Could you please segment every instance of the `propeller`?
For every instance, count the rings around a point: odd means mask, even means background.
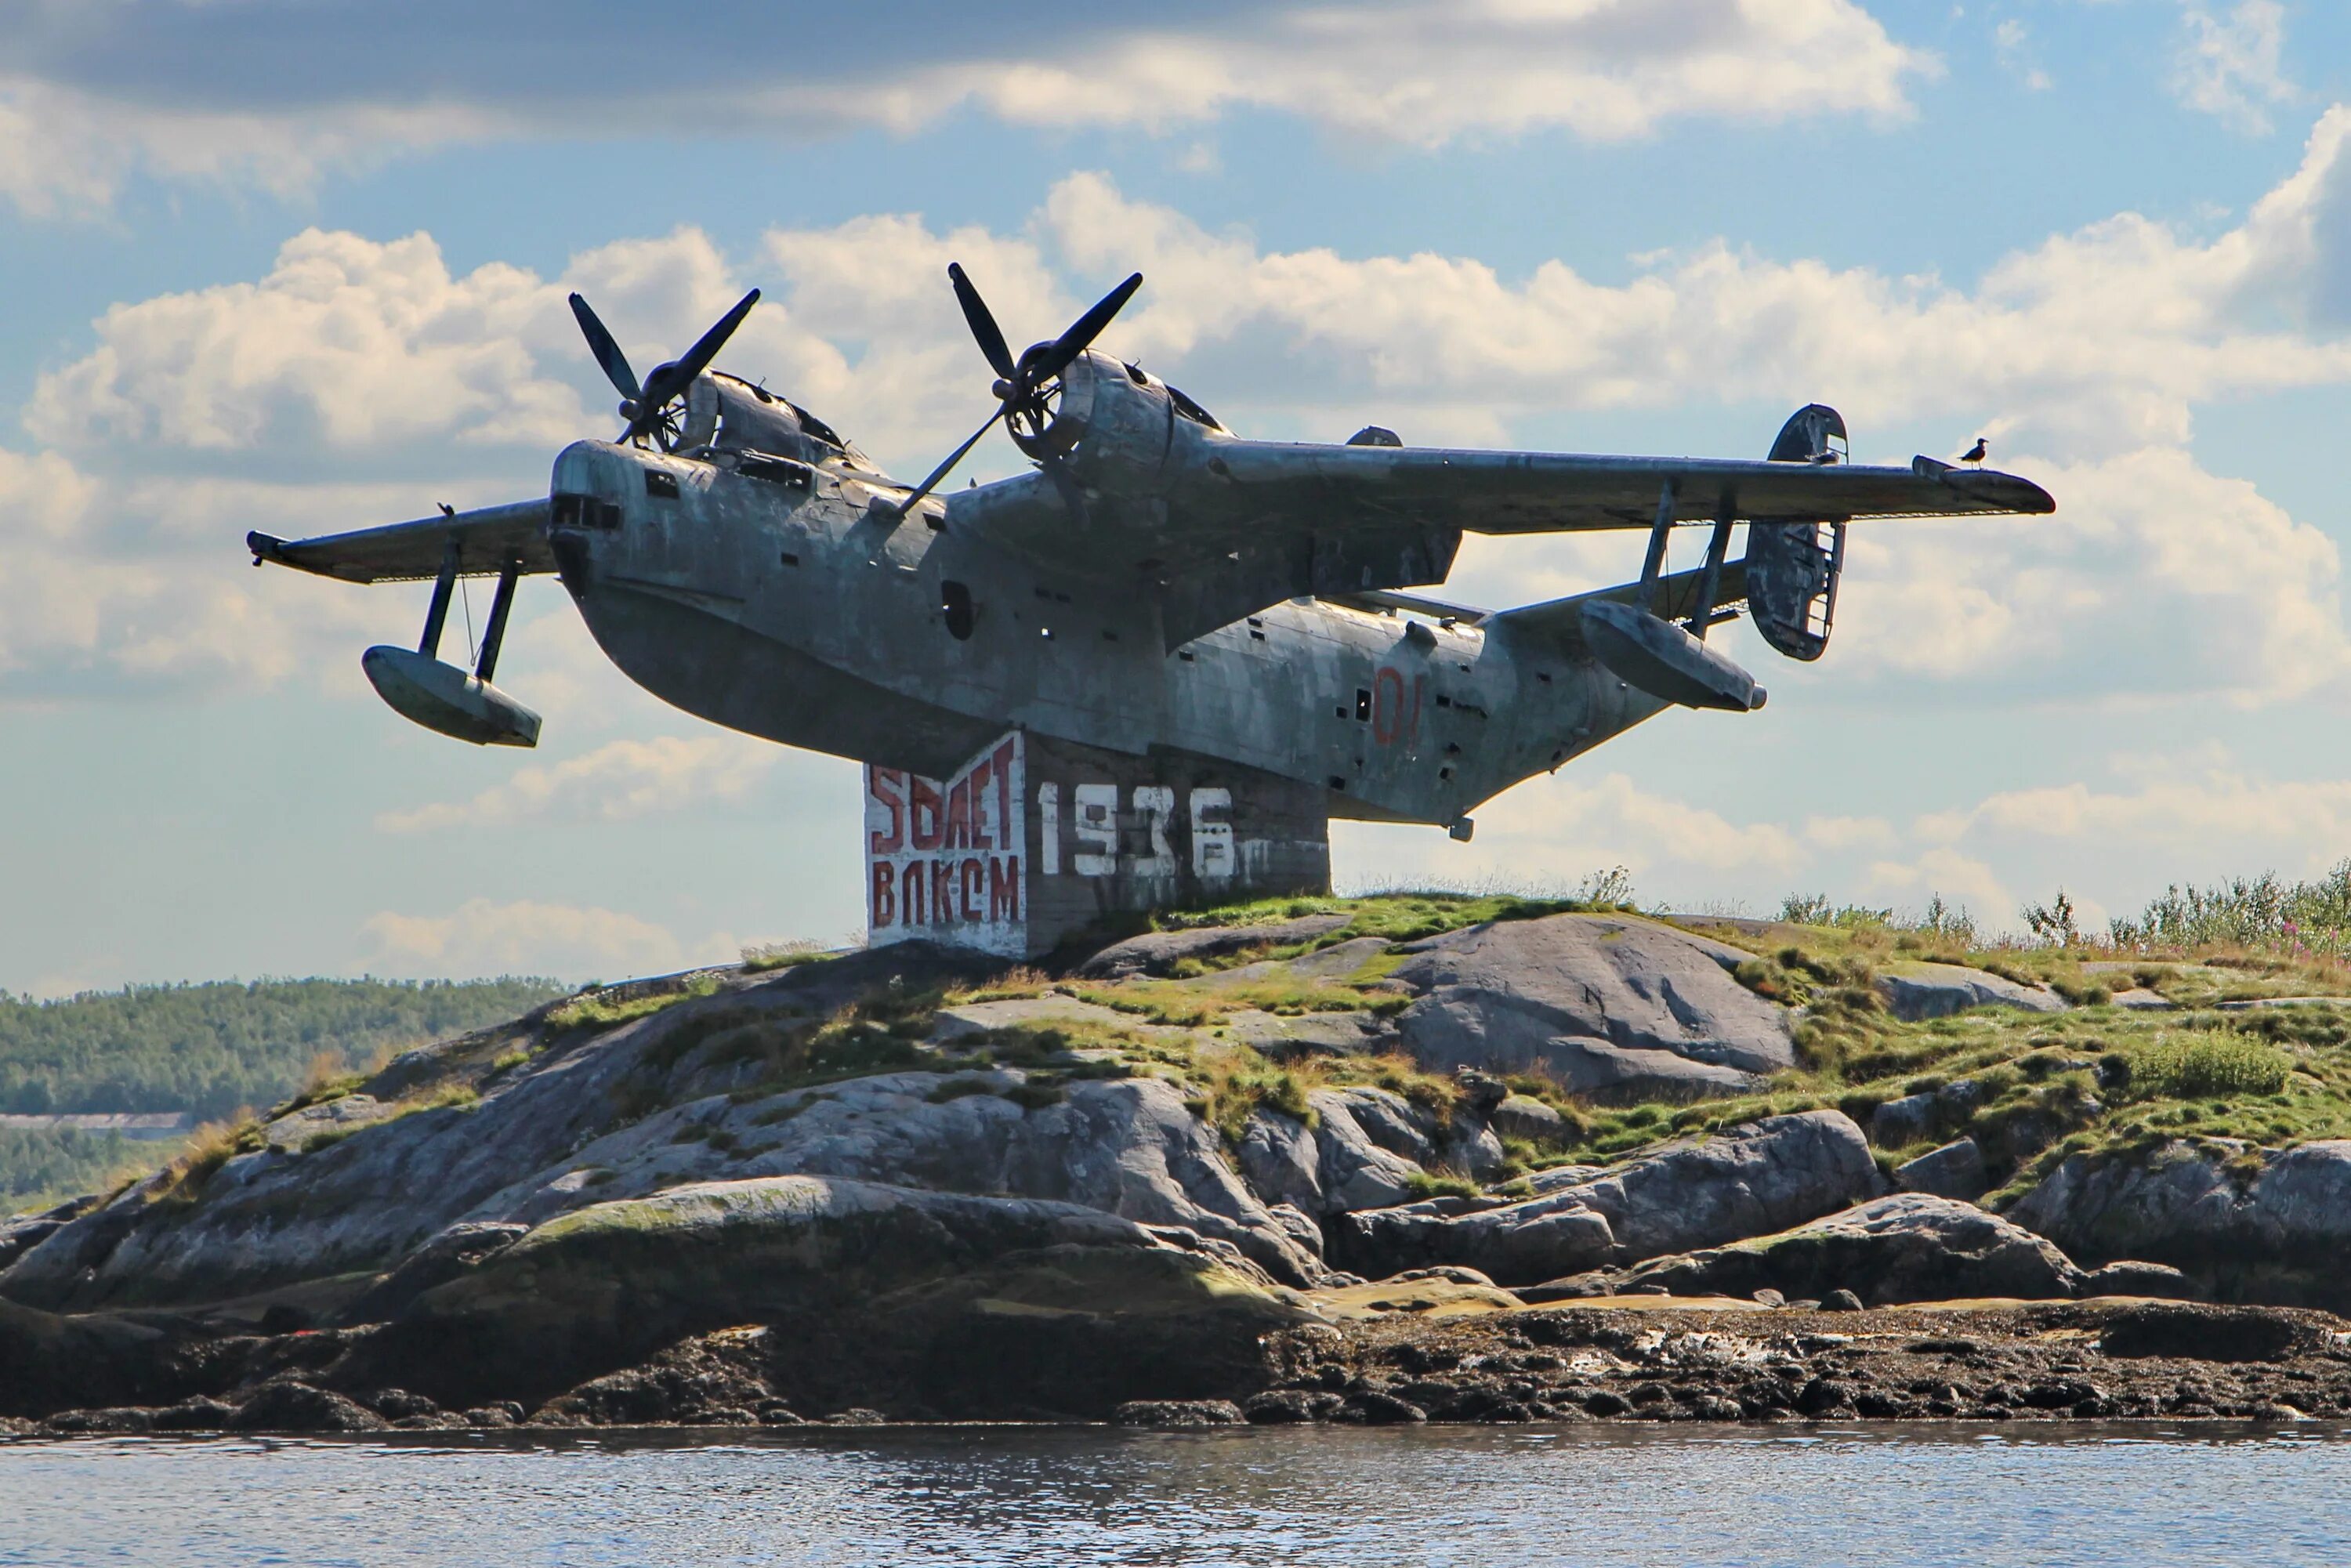
[[[991,389],[998,405],[987,422],[943,461],[897,508],[902,517],[930,493],[999,420],[1004,421],[1017,446],[1043,465],[1067,500],[1075,495],[1074,484],[1061,467],[1061,457],[1043,442],[1060,395],[1061,374],[1090,345],[1142,286],[1143,274],[1134,273],[1090,308],[1055,340],[1032,345],[1016,361],[993,315],[959,263],[951,263],[946,270],[971,332],[997,377]]]
[[[652,437],[662,451],[673,451],[681,433],[681,420],[676,406],[761,297],[754,287],[696,341],[683,358],[658,365],[641,384],[619,345],[581,295],[574,292],[569,301],[594,357],[623,400],[618,411],[629,423],[617,439],[622,444]]]

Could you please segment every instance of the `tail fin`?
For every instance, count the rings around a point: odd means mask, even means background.
[[[1844,555],[1845,525],[1804,519],[1760,518],[1750,521],[1747,559],[1750,619],[1764,640],[1782,655],[1806,662],[1819,659],[1828,643]],[[1813,404],[1797,412],[1785,424],[1768,455],[1773,461],[1832,464],[1845,460],[1846,428],[1839,413],[1824,405]]]

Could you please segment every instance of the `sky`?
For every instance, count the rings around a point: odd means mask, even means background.
[[[497,678],[546,717],[536,752],[467,747],[397,719],[363,681],[360,649],[414,638],[426,590],[345,586],[248,564],[246,529],[298,537],[544,494],[552,455],[617,423],[563,297],[583,289],[641,366],[679,351],[748,286],[766,296],[720,361],[812,407],[893,472],[918,476],[987,413],[987,375],[943,278],[960,258],[1016,339],[1048,336],[1130,269],[1148,281],[1105,339],[1253,436],[1333,441],[1374,420],[1415,444],[1761,457],[1789,412],[1816,399],[1842,409],[1859,460],[1955,457],[1976,438],[2059,499],[2049,519],[1856,524],[1833,647],[1817,665],[1783,662],[1741,626],[1726,644],[1772,692],[1761,714],[1674,713],[1483,806],[1468,845],[1431,828],[1336,826],[1339,884],[1561,887],[1623,864],[1646,905],[1771,913],[1791,892],[1910,912],[1938,895],[1997,930],[2063,886],[2094,925],[2186,881],[2321,873],[2351,852],[2351,646],[2340,582],[2351,509],[2335,478],[2351,420],[2351,9],[2325,0],[1460,0],[799,5],[307,0],[0,0],[0,990],[47,997],[131,982],[316,974],[621,977],[728,958],[747,942],[848,939],[861,925],[856,766],[725,733],[665,706],[605,664],[551,579],[525,581]],[[1501,606],[1637,575],[1638,537],[1469,541],[1447,597]],[[1018,453],[991,437],[971,472],[1015,473]]]

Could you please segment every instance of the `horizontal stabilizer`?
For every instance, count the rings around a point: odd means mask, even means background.
[[[1581,612],[1585,642],[1601,664],[1622,680],[1660,699],[1688,706],[1745,712],[1762,707],[1766,695],[1745,670],[1677,623],[1662,620],[1635,606],[1604,598],[1586,601]]]

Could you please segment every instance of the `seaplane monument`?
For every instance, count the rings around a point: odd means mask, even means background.
[[[585,300],[570,299],[591,351],[623,398],[618,439],[577,441],[557,455],[547,497],[303,540],[248,535],[255,559],[351,582],[431,581],[431,599],[418,645],[368,648],[362,667],[390,706],[424,727],[479,745],[534,746],[540,718],[492,682],[519,577],[556,573],[602,650],[635,682],[682,710],[755,736],[864,762],[868,914],[874,942],[929,938],[1028,956],[1109,913],[1328,889],[1332,817],[1427,823],[1468,839],[1476,805],[1676,706],[1749,712],[1765,691],[1706,637],[1743,612],[1778,653],[1809,662],[1827,648],[1850,520],[2051,512],[2053,498],[2025,478],[1918,457],[1907,467],[1852,465],[1839,413],[1814,403],[1790,418],[1762,462],[1416,448],[1374,426],[1337,446],[1238,437],[1186,393],[1092,345],[1143,282],[1134,275],[1059,336],[1017,355],[959,266],[950,282],[995,379],[990,419],[919,485],[893,480],[815,414],[711,364],[758,298],[751,291],[685,354],[642,379]],[[1600,530],[1645,531],[1647,553],[1637,580],[1567,598],[1488,612],[1416,591],[1446,580],[1463,535]],[[438,657],[453,590],[460,577],[496,578],[494,604],[471,671]],[[1012,478],[942,493],[939,483],[998,421],[1033,466]],[[1680,525],[1707,530],[1702,565],[1667,571],[1669,538]]]

